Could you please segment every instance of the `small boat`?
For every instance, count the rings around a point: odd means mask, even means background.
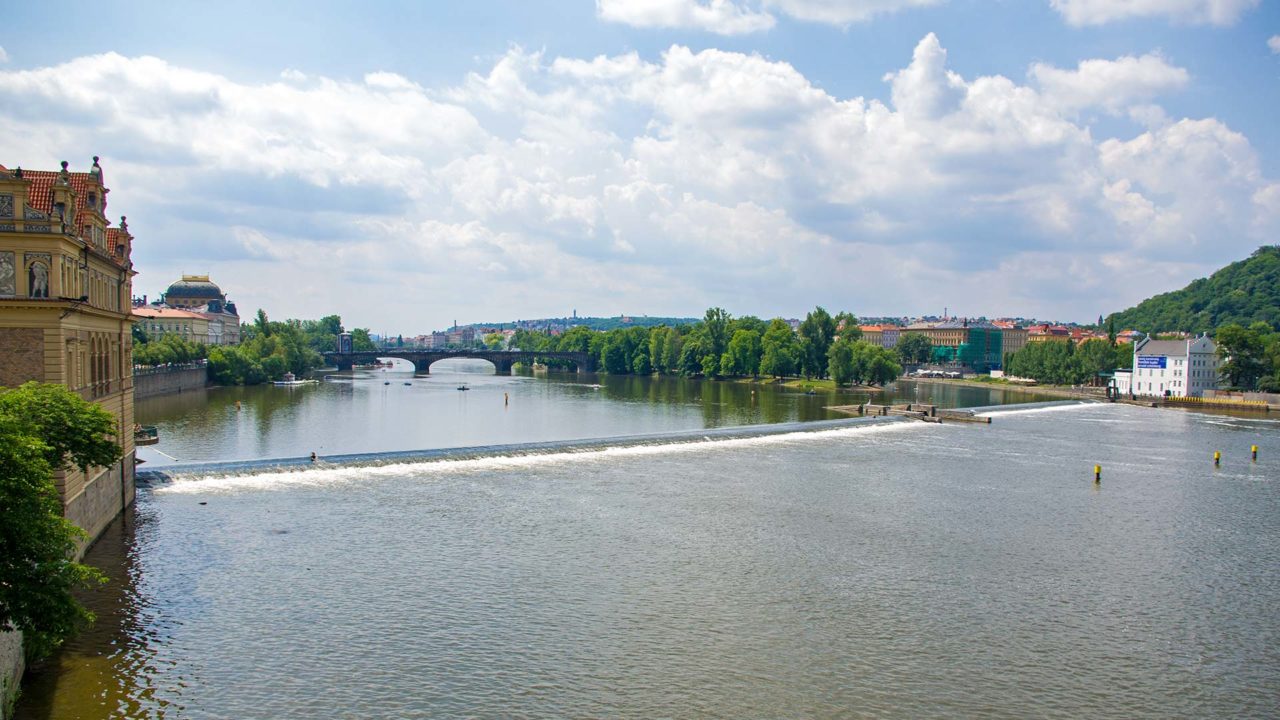
[[[412,384],[411,382],[407,381],[403,383],[406,386],[411,386]]]
[[[297,386],[317,383],[318,381],[311,379],[297,379],[292,372],[286,372],[281,380],[273,381],[273,386]]]
[[[390,381],[384,381],[384,385],[390,385]]]
[[[135,425],[134,432],[134,441],[135,445],[153,445],[159,442],[158,430],[156,426],[148,425]]]
[[[469,387],[464,384],[464,385],[459,386],[458,385],[457,390],[462,391],[466,391],[470,389]]]

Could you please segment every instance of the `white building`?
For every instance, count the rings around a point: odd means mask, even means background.
[[[1134,344],[1134,359],[1131,373],[1116,373],[1117,388],[1122,395],[1190,397],[1202,397],[1205,390],[1218,388],[1220,362],[1215,343],[1205,335],[1194,339],[1178,340],[1160,340],[1144,339]]]

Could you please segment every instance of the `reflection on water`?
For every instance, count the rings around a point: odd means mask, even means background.
[[[1279,692],[1280,434],[1274,421],[1106,405],[998,411],[991,426],[910,423],[715,442],[516,458],[413,464],[386,472],[334,467],[230,482],[187,478],[139,492],[137,519],[96,544],[87,558],[123,581],[89,598],[104,622],[36,677],[24,696],[19,718],[120,718],[743,717],[1063,718],[1276,717]],[[714,391],[693,385],[695,410]],[[1093,484],[1092,464],[1104,465],[1103,484]]]
[[[394,371],[367,371],[310,386],[223,388],[138,400],[138,422],[158,425],[162,442],[139,450],[140,457],[153,464],[305,456],[314,451],[320,455],[488,445],[639,434],[739,425],[842,418],[825,406],[874,402],[921,401],[954,408],[1037,400],[1019,391],[903,382],[888,391],[819,391],[811,394],[777,385],[675,378],[559,373],[496,376],[485,361],[450,360],[434,364],[431,376],[415,377],[409,364],[401,362]]]

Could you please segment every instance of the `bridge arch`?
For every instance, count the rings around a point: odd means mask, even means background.
[[[512,367],[519,362],[531,363],[541,359],[553,359],[566,360],[574,364],[578,371],[594,371],[596,367],[593,356],[584,352],[553,352],[537,353],[520,351],[456,350],[385,349],[383,350],[352,352],[346,353],[332,352],[322,353],[327,362],[343,371],[352,369],[353,365],[371,362],[379,358],[396,358],[412,362],[417,374],[429,374],[431,365],[437,361],[449,358],[471,358],[485,360],[493,364],[497,375],[509,375]]]

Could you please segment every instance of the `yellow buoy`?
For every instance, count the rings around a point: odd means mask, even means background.
[[[1094,465],[1095,479],[1095,483],[1100,483],[1101,475],[1101,465]]]
[[[1214,451],[1214,464],[1216,468],[1220,465],[1221,453],[1220,451]]]
[[[1258,447],[1256,444],[1251,446],[1251,452],[1252,460],[1257,461]]]

